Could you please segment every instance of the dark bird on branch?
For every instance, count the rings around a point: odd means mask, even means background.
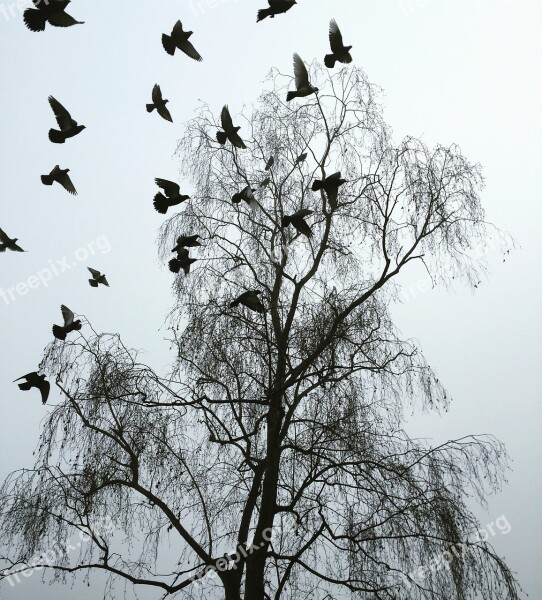
[[[336,62],[347,64],[352,62],[352,57],[349,53],[353,46],[344,46],[341,32],[334,18],[330,21],[329,36],[330,44],[332,53],[325,56],[324,60],[325,66],[331,69],[334,68]]]
[[[268,17],[274,18],[275,15],[287,12],[289,10],[296,4],[297,4],[296,0],[268,0],[269,8],[265,9],[260,9],[257,14],[257,23]]]
[[[156,109],[158,113],[163,119],[168,121],[173,122],[171,115],[169,111],[166,107],[166,104],[170,101],[166,99],[163,99],[161,89],[159,85],[155,83],[152,93],[152,103],[146,105],[147,112],[151,113]]]
[[[229,308],[233,308],[241,304],[253,311],[262,314],[265,312],[264,306],[258,296],[263,292],[256,290],[248,290],[237,297],[234,301],[230,303]]]
[[[170,36],[163,34],[162,37],[162,45],[167,53],[173,56],[177,48],[196,61],[202,61],[202,57],[196,50],[189,40],[193,33],[192,31],[183,31],[183,27],[180,19],[174,26]]]
[[[303,153],[297,157],[294,164],[297,165],[305,161],[307,157],[307,153]]]
[[[190,196],[180,194],[180,186],[176,183],[156,177],[155,182],[165,193],[158,192],[153,201],[154,206],[157,212],[163,214],[167,213],[168,208],[178,205],[187,200],[190,199]]]
[[[185,248],[180,248],[177,252],[177,257],[169,261],[169,267],[170,271],[177,274],[180,270],[182,268],[185,274],[188,275],[190,271],[190,266],[198,259],[190,258],[189,255],[189,251]]]
[[[61,130],[50,129],[49,134],[49,140],[54,143],[61,144],[65,143],[66,139],[71,138],[77,135],[86,128],[84,125],[80,125],[73,119],[68,111],[53,96],[49,96],[48,100],[56,118],[58,126]]]
[[[310,227],[305,220],[306,217],[314,213],[314,211],[307,209],[301,209],[290,215],[285,215],[282,219],[281,227],[284,228],[291,225],[300,233],[308,237],[312,237],[312,232]]]
[[[181,249],[189,247],[197,247],[203,245],[197,240],[201,237],[197,235],[186,236],[186,235],[179,236],[176,241],[176,246],[172,250],[172,252],[179,252]]]
[[[80,320],[76,320],[73,312],[68,308],[62,304],[61,309],[64,321],[64,326],[53,325],[52,330],[55,337],[60,340],[65,340],[67,335],[68,334],[73,331],[78,331],[82,328],[82,324]]]
[[[318,191],[323,189],[326,193],[331,204],[335,205],[337,201],[338,192],[338,188],[344,184],[346,180],[341,178],[341,173],[337,172],[327,177],[323,180],[314,180],[312,187],[312,191]]]
[[[271,180],[268,176],[267,178],[266,178],[260,182],[260,187],[267,187],[269,184]]]
[[[26,381],[22,383],[18,384],[19,389],[23,391],[28,391],[33,388],[39,389],[41,394],[42,404],[45,405],[49,396],[50,390],[50,383],[46,379],[46,375],[40,375],[36,372],[31,372],[13,381],[16,382],[26,378]]]
[[[312,86],[310,82],[307,70],[300,56],[296,52],[293,56],[294,62],[294,70],[296,90],[288,92],[287,97],[288,102],[295,98],[308,96],[319,91],[317,87]]]
[[[10,238],[0,227],[0,252],[5,252],[6,250],[10,250],[16,252],[26,252],[17,244],[18,238]]]
[[[41,178],[42,184],[50,186],[55,182],[59,183],[65,189],[72,195],[77,195],[77,192],[68,174],[71,169],[60,169],[59,165],[56,165],[52,171],[47,175],[42,175]]]
[[[223,131],[218,131],[216,137],[218,142],[222,145],[224,145],[228,139],[234,147],[245,149],[246,147],[243,141],[237,132],[240,130],[240,126],[234,127],[230,113],[227,105],[225,105],[221,112],[221,123]]]
[[[32,0],[35,8],[29,8],[25,10],[23,17],[26,27],[34,32],[40,32],[45,30],[47,22],[52,26],[61,27],[69,27],[78,24],[83,24],[83,22],[76,21],[73,17],[66,13],[65,11],[71,0]]]
[[[232,196],[232,203],[237,204],[244,200],[253,210],[257,208],[258,204],[256,199],[253,194],[254,190],[250,186],[246,186],[242,191],[237,193]]]
[[[96,288],[101,284],[109,287],[109,284],[106,278],[106,276],[99,271],[91,268],[87,267],[92,275],[92,277],[89,281],[90,286]]]
[[[275,160],[273,156],[271,156],[267,162],[265,168],[266,171],[268,171],[271,169],[275,162]]]

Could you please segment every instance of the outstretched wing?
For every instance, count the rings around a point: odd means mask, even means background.
[[[295,83],[297,90],[301,89],[310,85],[309,80],[308,73],[303,61],[299,55],[296,52],[293,56],[294,62],[294,67]]]
[[[49,18],[49,24],[59,27],[69,27],[78,24],[83,24],[75,19],[70,15],[64,12],[60,12],[50,17]]]
[[[308,209],[300,209],[291,215],[291,217],[295,217],[304,218],[311,215],[315,211]]]
[[[155,84],[152,91],[152,97],[153,103],[161,103],[163,99],[161,89],[159,85]]]
[[[334,54],[339,54],[343,51],[344,47],[342,35],[335,19],[330,20],[329,37],[331,49]]]
[[[189,40],[183,40],[179,45],[179,47],[186,55],[195,60],[199,62],[203,60],[201,56],[197,51]]]
[[[61,310],[64,320],[64,325],[67,326],[74,322],[74,314],[69,308],[64,305],[61,305]]]
[[[49,382],[45,380],[40,378],[40,382],[37,386],[40,391],[42,400],[42,404],[46,404],[49,396],[50,390],[50,384]]]
[[[156,178],[155,181],[156,185],[160,187],[165,193],[168,198],[176,196],[180,193],[180,186],[176,183],[160,178]]]
[[[0,242],[6,244],[10,243],[11,241],[11,240],[4,231],[0,228]]]
[[[226,131],[231,131],[233,128],[233,124],[231,116],[227,105],[225,105],[222,110],[221,113],[221,120],[222,128]]]
[[[20,381],[20,380],[24,379],[31,383],[33,379],[34,379],[38,376],[37,372],[31,372],[13,381],[14,382]]]
[[[162,105],[158,106],[157,109],[159,115],[164,119],[172,123],[174,121],[173,120],[169,111],[166,107],[166,106],[162,104]]]
[[[56,100],[53,96],[49,96],[48,100],[53,111],[58,124],[61,130],[65,130],[70,128],[74,123],[73,119],[72,119],[70,114],[64,107],[61,103]]]
[[[325,181],[329,181],[331,183],[333,183],[341,179],[341,172],[337,172],[333,174],[328,176]]]
[[[97,278],[101,276],[101,275],[100,271],[98,271],[92,268],[88,267],[87,268],[94,277]]]
[[[72,181],[67,173],[61,173],[58,177],[58,181],[69,193],[73,195],[77,195],[77,192]]]

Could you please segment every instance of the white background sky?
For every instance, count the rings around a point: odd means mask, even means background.
[[[8,1],[0,18],[0,125],[1,227],[29,252],[0,254],[0,286],[7,290],[64,257],[77,266],[7,305],[0,297],[0,327],[3,355],[0,365],[0,479],[16,468],[31,465],[45,409],[35,393],[22,394],[11,380],[36,368],[43,347],[52,339],[51,324],[60,322],[61,302],[90,319],[97,330],[120,332],[127,344],[145,350],[144,361],[161,370],[171,361],[163,322],[171,302],[171,274],[158,263],[155,240],[162,217],[153,211],[154,177],[183,180],[172,156],[186,121],[201,98],[217,112],[227,102],[234,113],[257,98],[264,78],[272,65],[289,72],[294,50],[308,62],[327,53],[327,22],[335,16],[357,64],[385,91],[385,116],[398,140],[408,134],[422,137],[427,144],[458,142],[466,157],[483,165],[488,184],[482,195],[489,219],[512,234],[521,246],[504,264],[497,258],[491,262],[492,273],[475,294],[460,287],[453,293],[420,290],[394,312],[405,336],[416,337],[454,399],[450,412],[442,417],[416,415],[409,423],[410,433],[440,441],[470,433],[492,433],[506,444],[514,463],[506,488],[478,513],[484,525],[505,514],[512,532],[491,539],[533,599],[542,596],[540,495],[542,491],[540,417],[541,321],[539,317],[542,293],[540,227],[541,220],[542,56],[541,47],[542,3],[523,0],[302,0],[286,15],[255,24],[256,10],[265,6],[265,0],[72,1],[69,13],[87,24],[66,30],[49,28],[39,35],[25,29],[20,11],[11,17]],[[6,600],[37,598],[63,600],[77,592],[82,599],[99,597],[97,587],[43,587],[37,574],[14,588],[0,586]],[[55,121],[46,99],[51,93],[88,129],[63,146],[50,144],[46,134]],[[161,47],[161,33],[170,31],[177,18],[195,32],[192,41],[205,59],[201,65],[183,56],[168,57]],[[58,164],[69,167],[80,196],[72,197],[59,187],[42,187],[39,176]],[[172,125],[144,111],[154,84],[160,82],[175,121]],[[75,252],[105,235],[112,250],[78,263]],[[106,272],[112,288],[94,290],[88,286],[86,265]]]

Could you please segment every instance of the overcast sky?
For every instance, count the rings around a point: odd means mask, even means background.
[[[518,574],[521,585],[533,598],[542,597],[540,494],[542,490],[540,362],[542,290],[540,228],[541,222],[542,54],[540,40],[542,4],[539,0],[302,0],[286,15],[255,24],[256,10],[265,6],[265,0],[72,1],[69,12],[86,25],[29,33],[15,4],[0,3],[0,44],[2,92],[0,96],[1,182],[0,226],[29,252],[0,254],[0,326],[3,354],[1,362],[0,479],[16,468],[31,465],[45,409],[35,393],[22,394],[12,380],[36,368],[44,346],[52,340],[51,325],[60,322],[60,303],[89,318],[97,330],[121,333],[126,344],[145,350],[144,361],[161,371],[172,360],[162,323],[172,302],[170,273],[158,262],[155,241],[162,217],[152,209],[155,177],[183,180],[173,156],[183,125],[201,99],[217,112],[227,102],[233,114],[254,101],[271,66],[290,71],[293,51],[309,62],[326,54],[329,18],[336,17],[357,64],[385,91],[385,116],[398,140],[411,133],[429,143],[457,143],[469,159],[481,163],[488,183],[482,195],[489,219],[512,234],[520,246],[504,263],[494,256],[490,276],[474,294],[460,287],[452,294],[427,289],[422,272],[411,272],[405,302],[394,311],[403,335],[416,338],[454,399],[450,412],[440,418],[416,415],[409,421],[409,433],[439,441],[472,433],[492,433],[505,443],[514,463],[506,488],[478,513],[483,526],[504,515],[511,528],[507,535],[495,528],[491,541]],[[37,598],[63,600],[78,592],[81,598],[99,598],[98,588],[42,587],[38,574],[11,588],[6,582],[0,588],[6,600]],[[50,144],[46,134],[55,122],[46,98],[53,94],[87,130],[63,146]],[[205,60],[200,64],[180,55],[171,58],[163,50],[159,39],[179,19],[194,32],[192,41]],[[39,178],[56,164],[68,168],[80,195],[72,197],[59,187],[45,188]],[[175,121],[173,125],[145,112],[154,83],[161,85]],[[112,288],[89,288],[87,265],[106,272]],[[31,279],[40,273],[47,284]]]

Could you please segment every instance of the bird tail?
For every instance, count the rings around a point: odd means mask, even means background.
[[[293,91],[289,91],[291,92],[288,92],[286,100],[289,102],[290,101],[297,97],[297,92]]]
[[[335,67],[336,59],[333,54],[329,54],[325,56],[324,60],[325,66],[331,69]]]
[[[60,340],[65,340],[66,338],[66,333],[63,327],[57,325],[53,325],[52,329],[54,337]]]
[[[53,180],[52,176],[48,175],[42,175],[41,178],[42,183],[45,185],[52,185],[54,180]]]
[[[322,189],[323,189],[324,185],[323,186],[323,181],[319,180],[315,180],[312,185],[311,190],[314,191],[318,191]]]
[[[162,37],[162,44],[164,48],[167,53],[173,56],[175,53],[176,47],[175,43],[172,38],[172,37],[165,34],[163,34]]]
[[[156,195],[153,201],[153,204],[156,211],[162,214],[166,214],[169,207],[168,199],[160,192],[156,194]]]
[[[257,14],[257,22],[259,22],[263,20],[267,17],[271,15],[272,15],[272,13],[271,9],[260,9]]]
[[[175,258],[170,260],[168,264],[169,266],[169,270],[173,273],[179,273],[180,267],[181,269],[181,264],[179,260]]]
[[[153,104],[146,104],[146,108],[147,112],[151,113],[157,107]]]
[[[217,140],[221,145],[225,145],[225,144],[227,140],[227,136],[225,132],[223,131],[218,131],[216,135]]]
[[[97,281],[93,279],[88,279],[90,286],[96,288],[98,287],[98,283]]]
[[[54,143],[60,144],[65,143],[66,138],[65,137],[61,131],[50,129],[49,134],[49,140]]]
[[[31,384],[27,382],[19,384],[18,385],[19,389],[23,391],[29,391],[31,388]]]
[[[24,12],[23,19],[27,28],[34,32],[40,32],[45,30],[46,23],[47,21],[40,10],[29,8]]]

